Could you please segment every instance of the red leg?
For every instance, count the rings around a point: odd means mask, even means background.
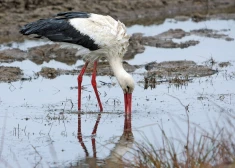
[[[88,64],[88,62],[86,62],[81,71],[79,75],[78,76],[77,81],[78,79],[78,110],[81,110],[81,90],[82,78],[84,74]]]
[[[96,147],[96,143],[95,136],[99,123],[101,116],[101,112],[100,114],[99,112],[98,117],[96,121],[95,125],[92,132],[92,140],[91,138],[92,142],[93,156],[95,159],[96,157],[96,152],[97,154]]]
[[[131,129],[131,113],[126,113],[125,116],[124,127],[124,131],[129,132]]]
[[[131,113],[127,113],[125,114],[124,129],[124,133],[122,134],[124,134],[127,141],[129,140],[129,141],[134,139],[133,136],[131,124]]]
[[[95,135],[97,131],[98,126],[100,121],[101,115],[101,113],[99,113],[95,124],[92,132],[92,135]]]
[[[125,110],[125,114],[127,111],[127,94],[124,94],[124,98]]]
[[[84,150],[87,157],[89,156],[88,150],[87,149],[83,141],[81,129],[81,115],[82,114],[78,113],[78,127],[77,138],[79,142]]]
[[[91,82],[96,95],[96,96],[100,109],[101,113],[103,110],[103,109],[100,99],[99,94],[97,89],[96,78],[96,73],[97,65],[97,61],[95,61],[94,64],[92,78]]]
[[[126,114],[131,113],[132,99],[132,93],[124,93],[124,97],[125,107],[125,112]]]
[[[92,143],[93,153],[93,157],[96,158],[96,152],[97,154],[96,148],[96,144],[95,135],[97,131],[98,126],[101,118],[101,113],[99,113],[95,124],[92,132]]]

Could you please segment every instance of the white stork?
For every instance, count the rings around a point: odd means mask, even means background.
[[[122,59],[126,51],[129,44],[129,40],[130,36],[126,34],[126,29],[124,24],[119,21],[114,20],[112,17],[95,14],[91,13],[79,12],[64,12],[58,14],[52,18],[45,19],[41,19],[35,22],[30,23],[21,28],[20,32],[24,35],[36,34],[40,37],[45,37],[55,42],[61,42],[70,43],[70,45],[79,45],[85,48],[89,49],[89,53],[84,56],[86,62],[77,78],[78,82],[78,110],[81,110],[81,90],[82,78],[88,64],[94,63],[93,72],[91,82],[94,89],[99,106],[101,112],[103,109],[97,89],[96,82],[96,74],[97,62],[99,58],[104,57],[107,59],[124,93],[125,112],[130,113],[132,104],[132,93],[134,89],[134,81],[131,75],[126,72],[123,67]]]

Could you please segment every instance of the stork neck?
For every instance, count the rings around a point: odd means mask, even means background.
[[[120,84],[120,79],[123,78],[121,77],[126,75],[124,74],[128,74],[123,67],[122,58],[118,57],[111,57],[109,60],[110,65],[114,73],[114,74],[119,82]]]

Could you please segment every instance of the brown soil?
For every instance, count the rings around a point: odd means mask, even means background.
[[[19,49],[8,49],[0,51],[0,62],[8,62],[21,61],[27,59],[28,59],[37,64],[42,64],[45,60],[45,62],[49,62],[50,60],[54,60],[68,64],[68,65],[75,64],[78,59],[81,59],[81,56],[76,56],[77,50],[75,49],[71,49],[61,48],[59,44],[47,44],[45,45],[31,48],[27,51],[23,51]]]
[[[191,36],[192,35],[196,35],[206,37],[219,39],[223,39],[227,41],[234,41],[234,39],[230,37],[229,36],[218,32],[218,31],[210,29],[200,29],[198,30],[194,30],[190,31]],[[226,31],[228,30],[224,30],[222,31]]]
[[[84,66],[82,65],[77,68],[79,69],[68,70],[51,68],[47,67],[43,67],[39,73],[42,77],[53,79],[60,75],[77,75],[79,74],[81,69]],[[102,61],[98,63],[97,70],[97,74],[98,76],[107,75],[112,76],[114,75],[107,61]],[[130,72],[134,72],[139,66],[135,66],[131,65],[126,62],[123,62],[123,66],[126,71],[130,73]],[[87,74],[92,74],[93,69],[92,66],[88,66],[88,67],[85,72]]]
[[[16,61],[21,61],[27,58],[27,56],[26,52],[23,51],[19,49],[5,49],[7,50],[0,51],[0,62],[4,63],[2,62],[8,63]]]
[[[20,80],[23,74],[21,69],[17,67],[10,67],[0,66],[0,82],[11,82],[15,81]]]
[[[53,68],[43,67],[39,73],[40,73],[40,75],[46,78],[52,79],[56,78],[57,75],[58,77],[58,71],[57,70]]]
[[[147,89],[148,87],[155,88],[157,83],[158,84],[159,84],[167,82],[174,85],[178,87],[182,85],[186,85],[195,78],[198,77],[209,76],[214,74],[218,72],[217,70],[213,70],[211,67],[203,65],[198,65],[193,61],[181,60],[183,61],[167,61],[159,63],[155,62],[151,62],[151,63],[145,65],[145,69],[149,72],[146,73],[143,81],[140,81],[140,83],[144,82],[144,88]]]
[[[71,49],[61,48],[59,44],[49,44],[41,46],[30,48],[27,54],[28,59],[29,59],[37,64],[42,64],[44,61],[49,62],[50,60],[54,60],[65,63],[69,65],[75,64],[78,59],[81,59],[81,57],[77,56],[76,55],[77,50],[75,49]]]
[[[83,11],[109,15],[124,22],[126,25],[130,25],[139,23],[144,24],[148,24],[157,23],[167,18],[179,16],[187,16],[192,17],[194,21],[198,21],[213,17],[219,12],[222,19],[226,17],[234,19],[234,15],[227,14],[235,11],[235,0],[216,0],[212,1],[190,0],[170,0],[166,1],[162,0],[146,0],[148,1],[136,0],[131,1],[121,0],[118,1],[114,0],[107,1],[103,0],[88,0],[84,1],[80,0],[72,0],[65,4],[63,0],[52,0],[54,1],[46,0],[42,1],[34,0],[2,0],[0,3],[0,27],[1,25],[0,34],[0,43],[11,41],[18,41],[24,39],[24,36],[20,35],[18,31],[20,27],[29,22],[37,20],[41,18],[46,18],[54,15],[59,12],[68,11]],[[226,15],[221,15],[221,13],[226,13]]]
[[[148,70],[148,75],[150,75],[150,76],[154,74],[159,77],[165,77],[163,76],[173,77],[177,76],[188,77],[199,77],[212,75],[216,73],[218,71],[212,69],[208,66],[202,65],[198,65],[193,61],[181,60],[183,61],[167,61],[159,63],[154,62],[150,63],[145,66],[146,70]]]
[[[143,36],[143,34],[139,33],[134,34],[132,35],[132,39],[136,40],[135,44],[142,47],[144,45],[150,46],[154,46],[160,48],[185,48],[199,44],[199,41],[193,40],[191,40],[184,42],[179,43],[173,42],[173,39],[180,39],[186,36],[194,35],[207,37],[212,38],[216,38],[223,39],[227,41],[233,41],[234,39],[225,34],[219,33],[218,31],[210,29],[203,29],[193,30],[189,32],[185,32],[184,30],[180,29],[170,29],[170,30],[154,36]]]
[[[222,62],[217,65],[220,65],[218,66],[222,68],[233,65],[229,62]]]

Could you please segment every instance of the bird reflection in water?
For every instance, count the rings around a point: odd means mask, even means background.
[[[79,162],[79,168],[80,166],[97,167],[102,165],[102,166],[110,168],[115,167],[123,167],[123,161],[122,159],[125,154],[131,149],[134,141],[131,124],[131,113],[126,113],[124,119],[124,126],[123,133],[117,143],[115,143],[115,147],[110,152],[109,156],[104,159],[100,160],[97,159],[96,142],[95,136],[97,132],[98,127],[101,117],[102,113],[99,113],[96,120],[92,133],[92,139],[91,137],[92,144],[93,156],[89,156],[89,153],[84,142],[83,143],[82,131],[81,133],[82,128],[81,123],[81,113],[78,113],[78,132],[77,136],[78,140],[82,147],[85,153],[85,158]]]

